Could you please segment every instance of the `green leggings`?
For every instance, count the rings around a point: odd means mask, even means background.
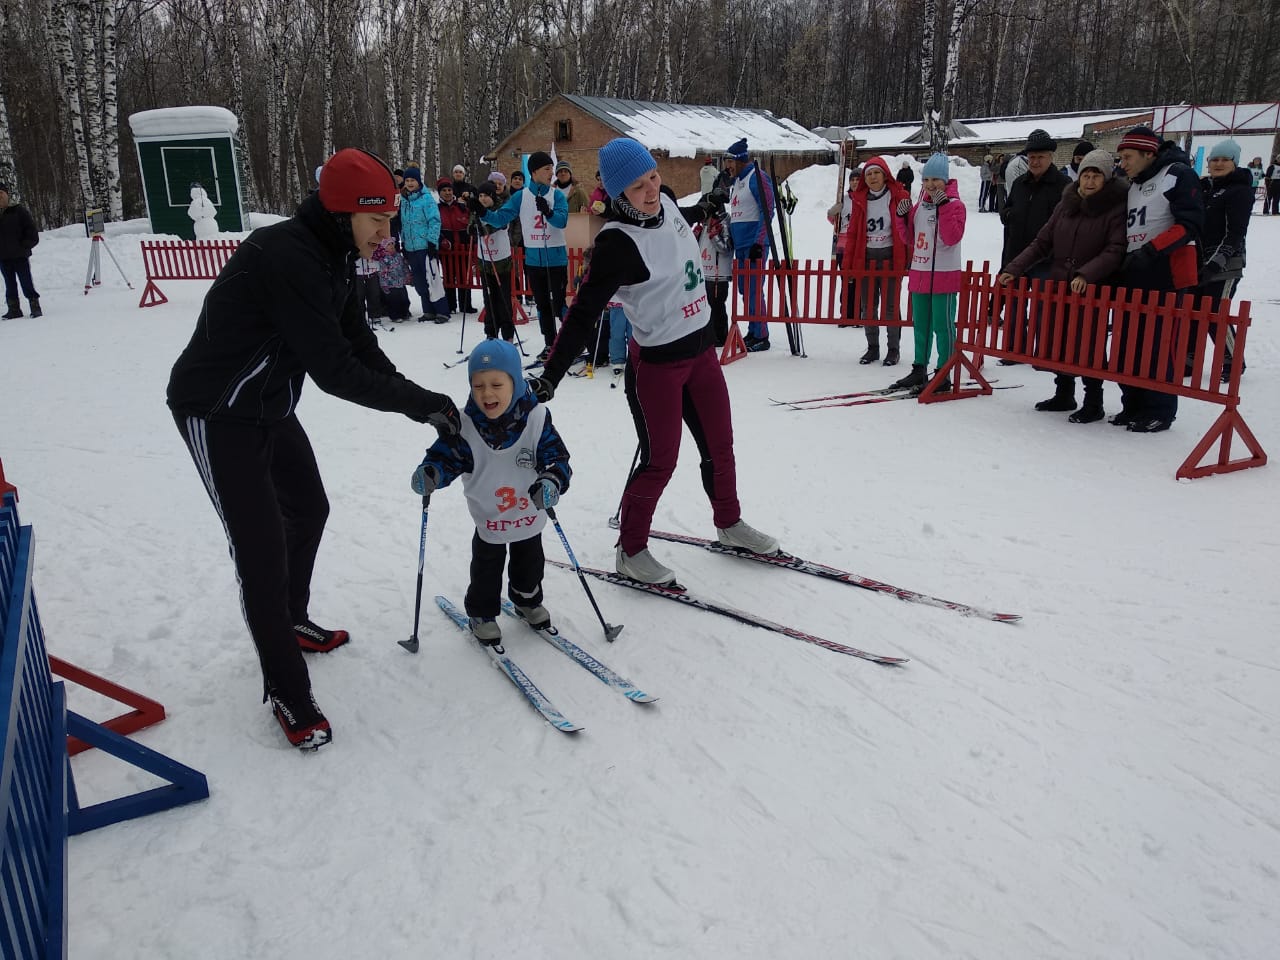
[[[958,293],[932,294],[910,293],[915,349],[914,364],[927,365],[930,353],[931,339],[936,339],[939,368],[949,359],[953,349],[955,338],[955,321],[958,303]]]

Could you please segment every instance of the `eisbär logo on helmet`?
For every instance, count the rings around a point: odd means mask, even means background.
[[[380,195],[378,196],[362,196],[357,199],[358,206],[383,206],[386,202],[386,197]]]

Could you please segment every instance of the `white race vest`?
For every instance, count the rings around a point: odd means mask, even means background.
[[[758,177],[758,171],[753,170],[749,176],[734,179],[731,186],[729,211],[731,223],[750,222],[759,222],[763,220],[759,204],[749,186]]]
[[[546,217],[537,209],[532,186],[521,191],[520,219],[524,245],[529,248],[556,247],[566,247],[566,242],[563,229],[555,227],[549,224]],[[549,192],[546,196],[547,203],[554,210],[554,192]]]
[[[504,227],[487,234],[481,232],[478,250],[480,259],[491,263],[508,259],[511,255],[511,244],[508,230]]]
[[[945,244],[937,234],[938,208],[930,204],[923,203],[918,206],[914,220],[915,235],[913,243],[911,271],[957,271],[962,269],[960,244],[951,245]]]
[[[1174,225],[1175,221],[1171,207],[1165,193],[1176,185],[1176,179],[1166,168],[1162,173],[1143,183],[1130,183],[1128,195],[1127,228],[1127,251],[1133,252]]]
[[[641,283],[621,286],[612,298],[622,305],[631,324],[633,337],[641,347],[659,346],[670,343],[703,328],[708,321],[706,292],[700,266],[701,259],[698,243],[676,204],[664,195],[661,199],[664,219],[661,227],[651,228],[615,221],[607,222],[600,230],[620,230],[632,239],[650,275],[649,279]]]
[[[708,223],[704,223],[698,239],[701,269],[704,280],[709,281],[725,280],[731,278],[732,262],[732,254],[719,251],[711,237]]]
[[[890,207],[890,191],[886,188],[880,197],[874,199],[868,194],[866,214],[867,249],[882,249],[892,246],[892,213]]]
[[[532,504],[527,490],[538,477],[536,452],[546,419],[546,407],[540,404],[532,408],[518,441],[505,449],[495,450],[481,437],[470,416],[463,414],[461,435],[472,451],[473,470],[464,483],[465,497],[479,537],[487,543],[500,544],[527,539],[543,530],[547,516]]]
[[[838,234],[843,236],[847,229],[853,208],[852,199],[847,191],[843,196],[838,222]]]

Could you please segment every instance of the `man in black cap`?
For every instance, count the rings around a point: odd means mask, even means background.
[[[1086,140],[1083,140],[1078,143],[1073,151],[1073,155],[1070,164],[1061,170],[1073,182],[1077,181],[1079,176],[1079,167],[1081,162],[1087,154],[1096,149],[1092,143]]]
[[[1045,131],[1037,128],[1029,135],[1025,149],[1027,172],[1008,184],[1008,198],[999,215],[1004,226],[1004,240],[1001,267],[1008,264],[1032,243],[1040,229],[1047,223],[1070,180],[1053,163],[1057,142]],[[1061,406],[1067,400],[1056,398],[1036,404],[1039,410],[1074,409],[1074,399],[1071,407]],[[1048,264],[1040,264],[1026,271],[1025,275],[1032,283],[1047,276]],[[1026,317],[1020,322],[1026,336]],[[1009,365],[1013,362],[1001,360],[1000,364]]]

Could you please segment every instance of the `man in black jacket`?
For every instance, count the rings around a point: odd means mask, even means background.
[[[265,695],[291,744],[314,751],[331,739],[330,725],[314,702],[302,650],[328,652],[348,641],[347,632],[316,627],[308,613],[310,579],[329,507],[310,443],[294,412],[307,375],[324,391],[374,409],[398,412],[450,434],[460,429],[459,414],[449,397],[428,391],[403,377],[380,349],[354,294],[354,259],[369,256],[387,233],[399,198],[391,171],[377,156],[345,148],[323,166],[319,189],[300,204],[294,218],[253,231],[239,246],[208,291],[191,340],[172,368],[167,401],[226,531],[241,588],[243,613],[260,657]]]
[[[1007,200],[998,212],[1004,227],[1004,241],[1002,255],[1002,268],[1030,246],[1041,228],[1047,223],[1070,180],[1053,162],[1057,144],[1044,129],[1035,129],[1029,136],[1025,150],[1027,171],[1011,182],[1006,180]],[[1070,410],[1075,408],[1074,399],[1063,397],[1058,393],[1053,399],[1036,403],[1036,410]],[[1024,275],[1033,285],[1047,276],[1048,263],[1043,263],[1030,267]],[[1025,338],[1027,334],[1026,317],[1020,319]],[[1000,365],[1014,365],[1016,361],[1000,360]],[[1028,349],[1033,345],[1026,343]]]
[[[39,236],[30,213],[21,205],[11,202],[9,186],[0,182],[0,271],[3,275],[7,310],[0,319],[16,319],[22,317],[19,290],[27,296],[33,318],[42,316],[39,298],[33,284],[30,268],[31,251],[39,243]]]

